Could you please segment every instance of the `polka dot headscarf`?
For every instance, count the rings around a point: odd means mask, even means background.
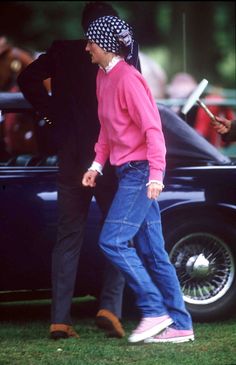
[[[129,60],[132,56],[134,39],[133,38],[133,32],[131,26],[124,21],[117,17],[113,16],[104,16],[93,21],[90,25],[86,33],[87,38],[91,41],[96,43],[103,49],[108,52],[112,52],[118,54],[125,52],[126,60]]]

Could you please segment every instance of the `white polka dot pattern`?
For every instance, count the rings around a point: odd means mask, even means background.
[[[112,52],[118,54],[120,53],[122,46],[127,48],[128,53],[132,52],[133,42],[134,42],[133,37],[133,32],[131,26],[124,21],[117,17],[113,16],[106,16],[99,18],[91,23],[86,34],[87,38],[91,41],[96,43],[103,49],[108,52]]]

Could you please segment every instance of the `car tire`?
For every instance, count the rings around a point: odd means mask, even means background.
[[[175,267],[181,286],[186,305],[192,316],[193,320],[202,322],[206,322],[229,318],[235,309],[236,295],[236,232],[232,223],[228,222],[217,215],[209,214],[206,216],[198,216],[190,219],[186,217],[175,220],[175,225],[167,228],[164,233],[167,248],[171,261]]]

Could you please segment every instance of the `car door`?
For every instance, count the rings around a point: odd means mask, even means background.
[[[55,242],[56,236],[57,205],[56,178],[56,168],[41,168],[19,167],[16,166],[12,167],[0,167],[0,230],[1,234],[0,245],[0,263],[1,273],[0,290],[9,290],[45,288],[50,286],[50,260],[52,247]]]

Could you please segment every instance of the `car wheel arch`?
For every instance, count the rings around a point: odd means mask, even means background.
[[[176,267],[176,257],[180,257],[183,252],[188,256],[185,261],[186,265],[182,271],[177,268],[177,272],[181,285],[186,304],[194,319],[200,321],[209,321],[229,317],[234,309],[234,305],[236,298],[236,229],[231,216],[225,218],[221,211],[215,211],[207,209],[201,209],[191,214],[187,211],[182,210],[169,215],[165,215],[163,219],[163,231],[166,243],[166,247],[172,262]],[[206,261],[205,270],[209,270],[205,277],[199,278],[192,278],[191,286],[191,294],[186,296],[186,287],[183,279],[183,275],[187,275],[187,271],[193,268],[200,259],[203,267]],[[204,296],[201,291],[201,295],[196,294],[199,290],[207,290],[204,280],[210,288],[214,285],[217,287]],[[225,272],[218,267],[223,264]],[[216,279],[220,282],[215,284]],[[222,257],[219,257],[218,250]],[[196,270],[195,274],[200,275]]]

